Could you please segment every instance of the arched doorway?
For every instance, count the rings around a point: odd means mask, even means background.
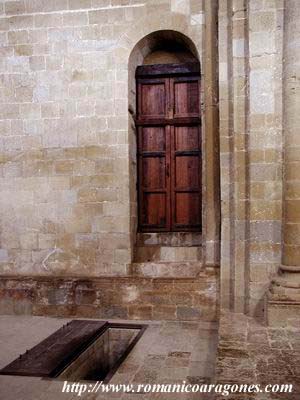
[[[136,125],[137,133],[138,189],[138,227],[140,232],[201,232],[201,210],[202,206],[201,195],[201,140],[200,117],[200,66],[198,61],[181,63],[150,64],[137,67],[136,73],[137,95],[137,112]],[[177,53],[168,55],[167,51],[157,50],[147,59],[165,59],[176,58]],[[182,59],[186,58],[191,59],[191,54],[183,49],[178,51]]]
[[[201,231],[201,146],[200,123],[200,66],[198,53],[192,41],[182,33],[166,30],[154,32],[140,40],[132,50],[129,60],[129,112],[131,116],[129,126],[130,162],[131,220],[131,231],[134,246],[136,231]],[[163,146],[167,146],[167,142],[171,143],[171,137],[181,141],[182,149],[170,149],[164,160],[156,154],[152,161],[150,155],[142,168],[140,158],[141,148],[137,146],[143,142],[143,130],[150,134],[144,140],[158,139],[154,126],[158,123],[152,117],[152,124],[145,129],[139,128],[142,116],[137,106],[140,98],[138,93],[139,81],[143,87],[149,87],[150,81],[144,86],[141,81],[146,79],[164,81],[164,115],[165,119],[160,126],[156,125],[156,132],[163,131],[164,141]],[[151,164],[161,164],[156,162],[160,158],[164,171],[162,175],[157,174],[160,168],[154,167],[153,180],[167,180],[166,185],[169,189],[163,201],[156,196],[152,196],[151,201],[144,201],[141,191],[141,176]],[[142,218],[143,210],[147,212],[151,204],[155,204],[152,213],[156,219],[156,223],[143,223]],[[154,84],[149,92],[150,97],[144,101],[151,107],[157,107],[157,95]],[[177,170],[183,173],[177,190],[175,186],[176,164]],[[165,216],[161,217],[160,212],[160,205],[168,201],[165,208]],[[184,207],[178,203],[176,216],[176,197],[184,200]],[[175,116],[176,98],[179,114]],[[164,224],[158,223],[159,219],[165,219]],[[161,188],[150,188],[157,192]],[[155,182],[150,180],[150,184],[156,186]],[[185,104],[181,103],[185,96]],[[195,143],[188,143],[189,139]],[[173,163],[170,161],[173,155]],[[184,169],[181,164],[185,164]]]

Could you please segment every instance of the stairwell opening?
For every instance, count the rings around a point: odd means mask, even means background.
[[[0,375],[30,376],[75,381],[83,380],[108,382],[121,365],[142,336],[148,325],[124,323],[113,323],[105,321],[87,320],[72,320],[61,328],[10,363],[0,371]]]

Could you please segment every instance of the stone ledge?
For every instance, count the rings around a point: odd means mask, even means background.
[[[85,277],[11,276],[1,276],[0,281],[0,314],[12,314],[45,315],[69,317],[110,318],[157,320],[193,320],[216,321],[218,317],[219,289],[219,274],[217,269],[210,268],[202,271],[197,278],[149,278],[134,276],[113,276],[89,278]]]
[[[200,262],[153,262],[135,262],[130,265],[130,269],[133,273],[133,276],[138,276],[146,278],[169,278],[173,279],[184,278],[196,278],[202,272],[204,268]]]

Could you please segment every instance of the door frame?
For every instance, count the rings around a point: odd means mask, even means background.
[[[196,77],[201,85],[200,62],[188,62],[190,63],[170,64],[142,65],[137,67],[135,76],[137,84],[139,80],[147,80],[155,79],[156,83],[158,78],[170,78],[170,82],[173,80],[183,78],[189,78]],[[200,169],[199,173],[200,181],[200,208],[199,212],[200,216],[200,226],[194,229],[185,229],[177,230],[175,231],[202,232],[202,183],[202,166],[203,162],[201,154],[202,141],[201,122],[201,91],[199,87],[199,112],[194,116],[190,116],[186,118],[180,116],[177,120],[175,115],[172,121],[176,121],[175,125],[182,125],[194,123],[199,125],[200,163]],[[168,232],[164,229],[146,230],[141,229],[140,218],[141,197],[140,190],[139,174],[138,171],[141,166],[139,165],[140,161],[137,164],[137,181],[138,227],[138,231],[143,232],[161,232],[159,231]],[[137,131],[137,136],[139,137],[140,126],[146,123],[151,125],[151,118],[141,120],[137,117],[135,120]],[[136,97],[136,109],[138,112],[140,92]],[[169,126],[170,130],[174,130],[174,126]],[[172,157],[171,150],[170,152],[170,157]],[[138,156],[136,160],[140,160]],[[154,123],[157,124],[157,119]],[[173,214],[172,216],[167,216],[173,218]]]

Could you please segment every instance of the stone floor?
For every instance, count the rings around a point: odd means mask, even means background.
[[[244,315],[226,312],[221,314],[217,355],[217,324],[205,322],[154,322],[145,321],[149,326],[145,333],[113,377],[109,383],[129,384],[148,383],[180,383],[184,380],[188,383],[243,384],[261,384],[261,387],[268,384],[281,384],[292,383],[295,391],[291,394],[282,393],[270,394],[266,393],[250,394],[232,394],[228,396],[216,395],[216,399],[238,400],[242,399],[273,400],[300,400],[300,328],[282,329],[264,327],[262,323]],[[81,395],[61,392],[62,386],[61,381],[27,377],[0,376],[0,400],[58,400],[63,399],[72,400],[81,398],[91,400],[113,399],[132,400],[163,400],[168,399],[177,400],[204,400],[211,397],[201,394],[137,394],[133,393],[87,394]],[[0,316],[0,368],[5,366],[19,355],[36,344],[66,323],[68,319],[20,316]]]
[[[216,323],[200,322],[155,322],[151,321],[147,330],[111,380],[110,383],[180,383],[184,381],[192,383],[209,383],[214,375],[217,340],[217,327]],[[199,394],[136,394],[131,393],[117,394],[87,394],[80,397],[76,394],[66,393],[61,392],[63,382],[38,378],[11,376],[1,376],[0,377],[0,400],[53,400],[82,398],[91,400],[110,399],[146,400],[151,399],[199,399]],[[28,349],[35,345],[66,323],[68,319],[41,317],[15,316],[0,316],[0,369],[6,365]],[[201,399],[207,398],[202,395]]]
[[[293,384],[293,393],[272,394],[266,393],[240,395],[242,394],[231,395],[226,398],[233,399],[247,399],[267,400],[271,399],[286,400],[300,400],[300,327],[287,329],[279,328],[270,328],[265,326],[259,321],[241,314],[236,314],[228,312],[223,312],[220,319],[219,338],[216,366],[216,383],[251,384],[260,384],[262,387],[269,384],[285,384],[289,383]],[[216,399],[224,399],[224,396],[220,395]]]

